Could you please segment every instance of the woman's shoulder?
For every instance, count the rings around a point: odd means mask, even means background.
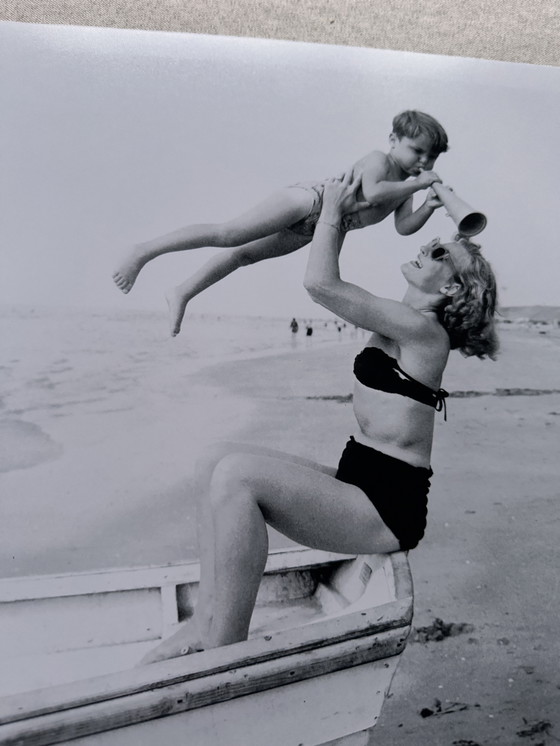
[[[451,348],[449,336],[444,328],[439,324],[427,325],[423,328],[424,333],[410,340],[402,341],[399,345],[399,353],[398,358],[400,362],[414,368],[419,368],[429,373],[429,377],[438,382],[447,364]]]
[[[393,317],[395,321],[393,328],[389,333],[392,341],[400,347],[417,348],[424,350],[429,348],[436,350],[443,348],[449,349],[450,342],[448,332],[441,323],[436,312],[420,310],[402,301],[394,301],[394,308]]]

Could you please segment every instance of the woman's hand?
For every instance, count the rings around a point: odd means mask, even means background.
[[[371,207],[370,203],[357,200],[357,193],[361,185],[361,174],[358,174],[354,179],[351,170],[338,177],[325,180],[323,199],[323,209],[330,217],[339,218],[344,214],[353,213]]]

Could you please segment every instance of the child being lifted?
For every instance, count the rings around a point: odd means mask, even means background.
[[[140,271],[146,263],[163,254],[208,246],[229,248],[212,258],[190,278],[167,294],[170,314],[170,326],[172,337],[179,333],[187,304],[196,295],[240,267],[291,253],[310,242],[322,208],[324,182],[301,182],[279,190],[244,214],[225,223],[193,224],[164,236],[136,246],[112,276],[116,284],[125,294],[130,291]],[[437,120],[425,113],[411,110],[402,112],[393,119],[389,152],[373,151],[356,162],[351,169],[353,178],[361,174],[361,191],[356,211],[344,215],[337,229],[342,233],[378,223],[394,211],[396,231],[402,235],[409,235],[419,230],[442,203],[429,187],[440,179],[432,169],[439,154],[448,150],[448,136]],[[429,188],[425,201],[413,212],[413,193]]]

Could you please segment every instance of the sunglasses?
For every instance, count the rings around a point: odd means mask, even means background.
[[[442,245],[441,245],[439,237],[432,240],[424,249],[426,254],[436,261],[443,261],[447,260],[451,265],[455,274],[458,275],[458,270],[453,260],[449,251]]]

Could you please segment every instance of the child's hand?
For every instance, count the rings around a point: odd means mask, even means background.
[[[323,207],[330,212],[342,215],[354,212],[371,207],[370,203],[357,200],[357,193],[361,185],[361,174],[358,174],[354,179],[351,170],[335,178],[327,179],[325,183],[323,197]]]
[[[437,173],[433,171],[422,171],[417,177],[417,181],[421,188],[426,188],[430,187],[433,183],[437,182],[441,183],[441,180]]]

